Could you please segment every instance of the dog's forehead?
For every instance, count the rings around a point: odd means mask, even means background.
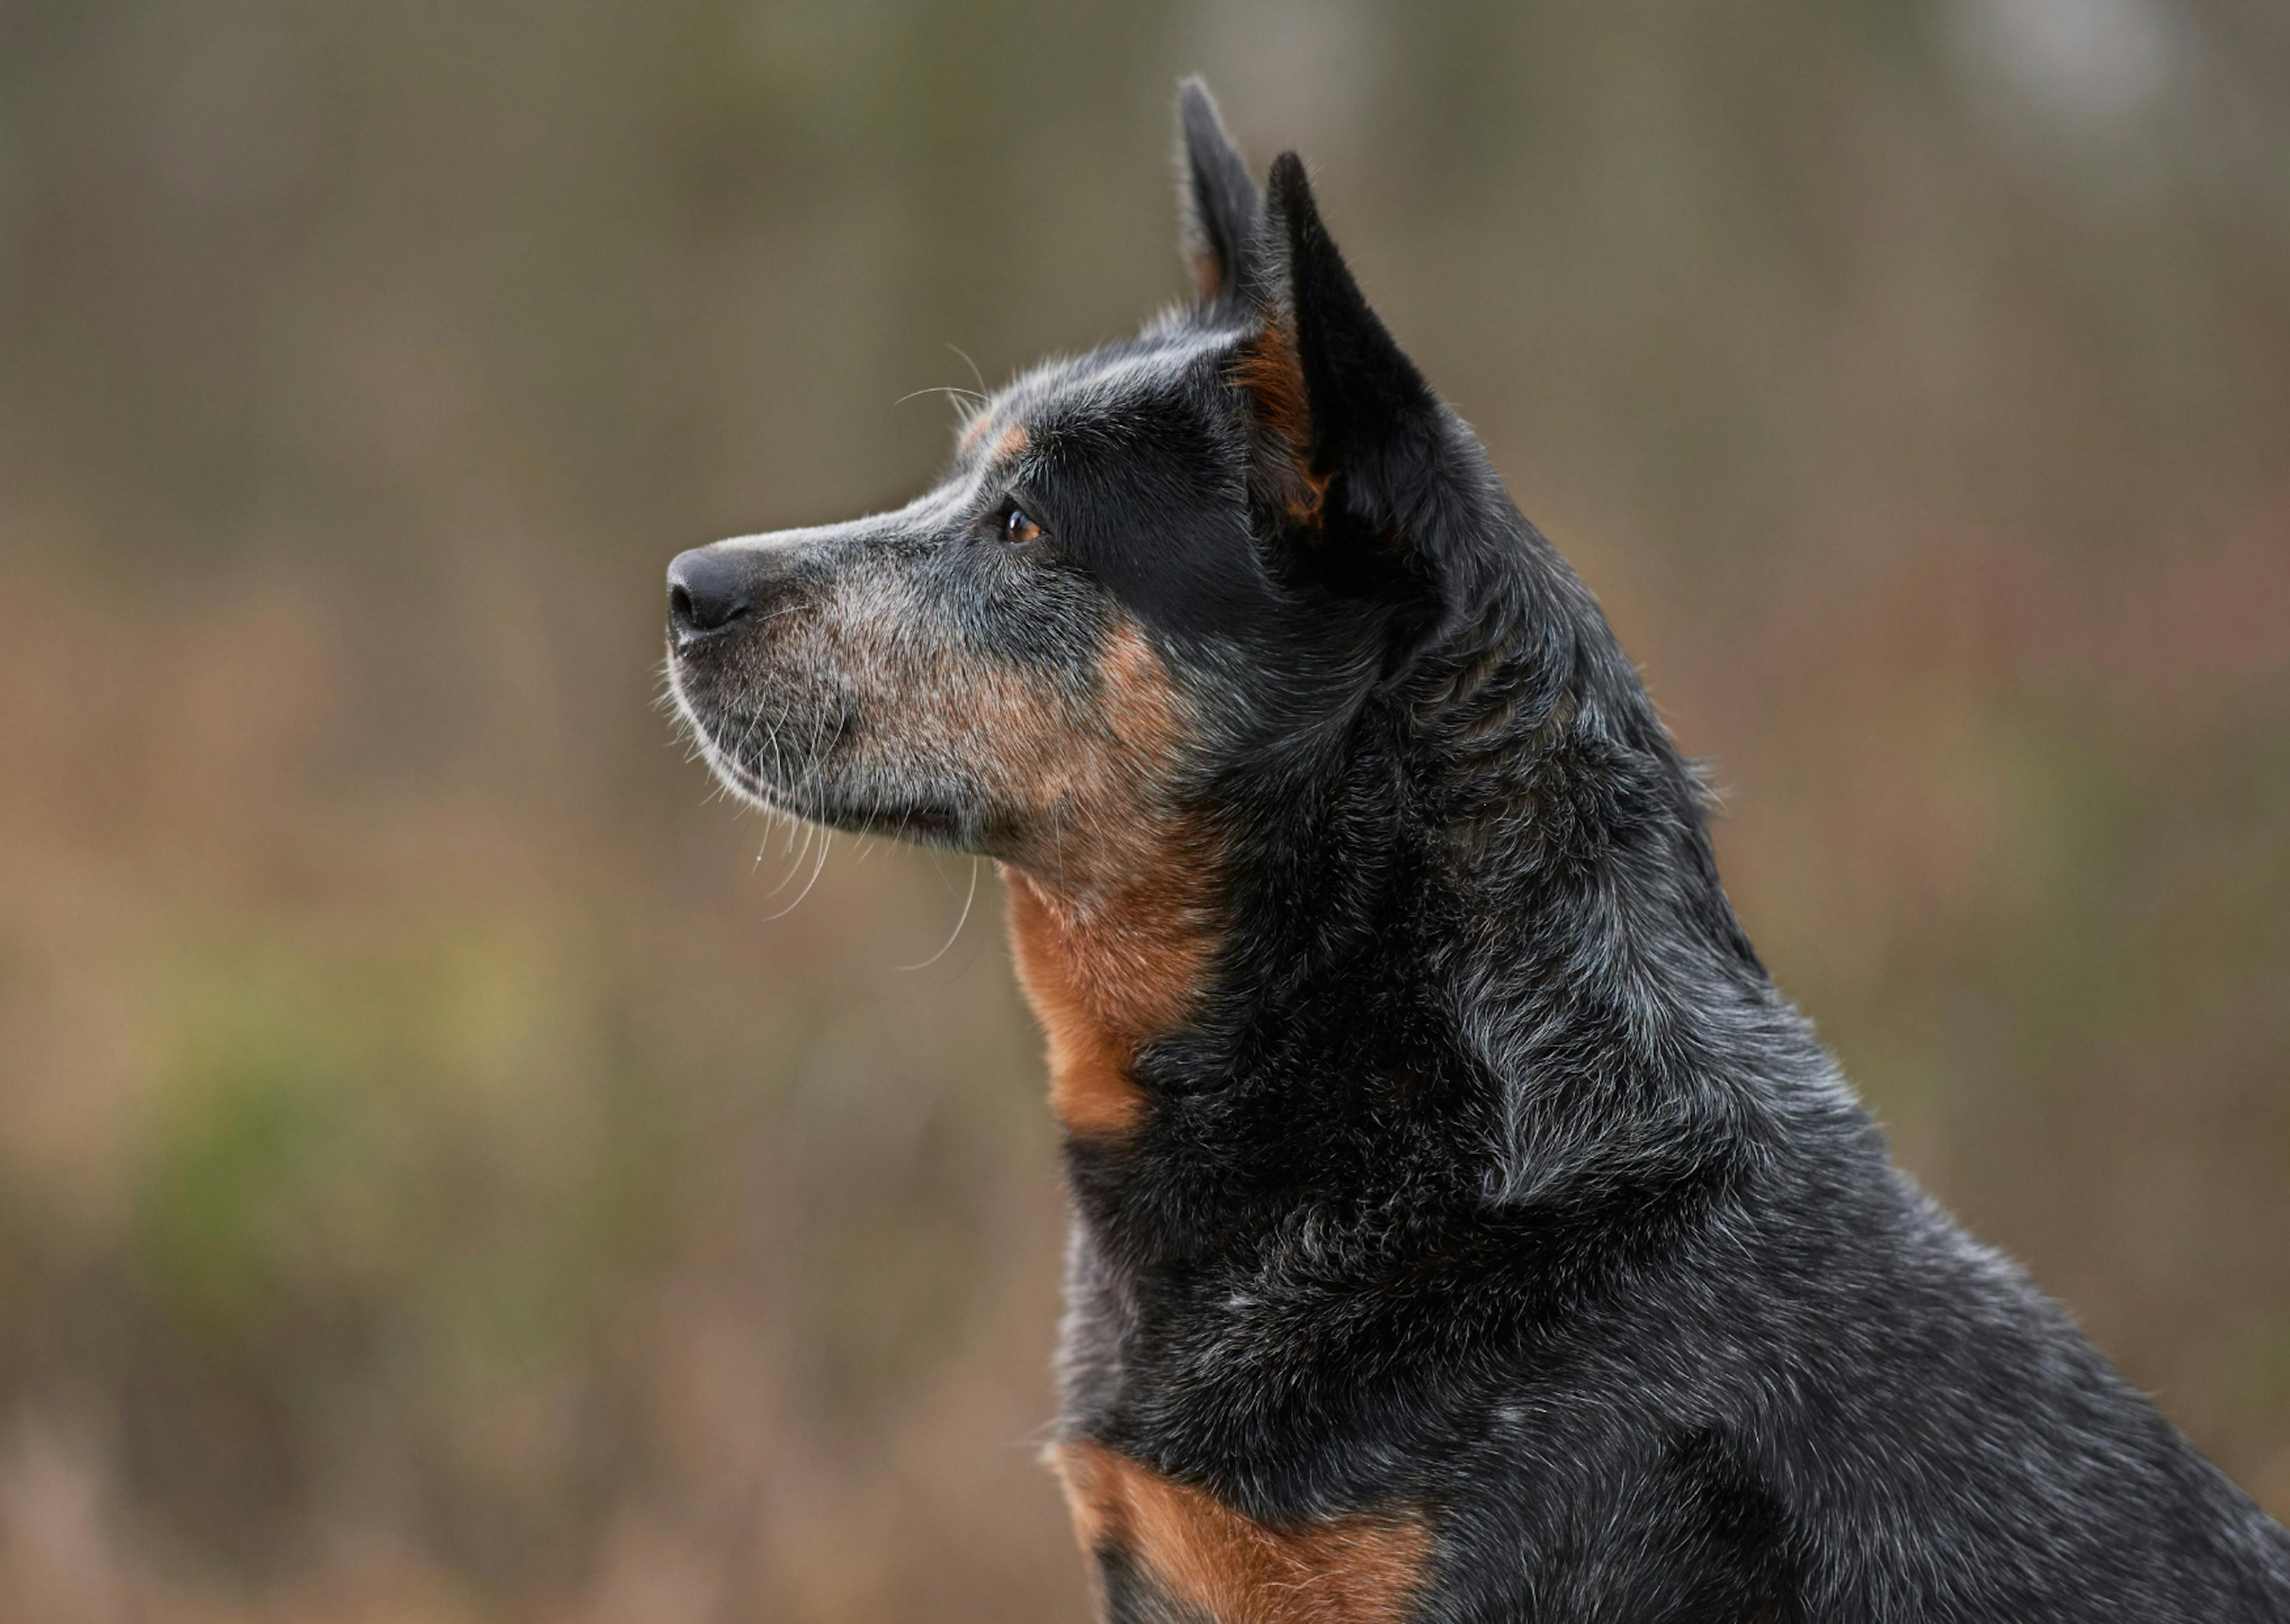
[[[1218,396],[1232,336],[1223,332],[1177,330],[1105,345],[1079,356],[1048,360],[1014,380],[989,401],[979,416],[1003,433],[1021,427],[1038,443],[1056,441],[1061,431],[1102,431],[1133,424],[1140,428],[1173,413],[1196,415]]]

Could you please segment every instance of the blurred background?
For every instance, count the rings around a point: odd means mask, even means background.
[[[2290,12],[2274,0],[1754,0],[1712,4],[847,0],[0,0],[0,1620],[843,1621],[1079,1619],[1084,1592],[1061,1508],[1031,1455],[1048,1412],[1061,1203],[1035,1033],[1011,986],[991,873],[960,930],[968,863],[837,840],[815,882],[781,830],[715,796],[656,708],[664,563],[695,542],[902,501],[948,449],[947,386],[1123,332],[1177,292],[1168,112],[1177,74],[1205,70],[1256,164],[1296,145],[1372,296],[1608,606],[1679,734],[1730,792],[1721,854],[1749,928],[1931,1187],[2063,1300],[2134,1380],[2277,1515],[2290,1514]]]

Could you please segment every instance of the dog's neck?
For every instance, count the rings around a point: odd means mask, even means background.
[[[1052,1108],[1069,1134],[1085,1136],[1121,1135],[1135,1130],[1147,1104],[1135,1074],[1138,1052],[1147,1040],[1183,1027],[1202,995],[1214,948],[1210,876],[1181,861],[1156,860],[1130,882],[1086,888],[1056,883],[1011,866],[1004,868],[1013,950],[1021,984],[1046,1036]]]
[[[1010,918],[1021,980],[1049,1036],[1053,1088],[1084,1221],[1127,1236],[1118,1248],[1148,1268],[1280,1222],[1313,1200],[1365,1212],[1397,1197],[1477,1208],[1566,1200],[1568,1190],[1681,1175],[1680,1164],[1724,1154],[1774,1076],[1819,1083],[1827,1061],[1766,980],[1718,887],[1697,785],[1598,621],[1576,646],[1516,648],[1485,638],[1365,706],[1335,754],[1259,783],[1247,861],[1141,864],[1150,883],[1075,892],[1013,870]]]

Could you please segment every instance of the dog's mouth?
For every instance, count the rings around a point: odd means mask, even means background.
[[[741,716],[695,700],[677,671],[672,691],[677,708],[709,770],[734,793],[758,806],[845,833],[878,836],[932,846],[966,851],[975,849],[976,820],[948,796],[914,794],[884,786],[844,784],[828,776],[828,765],[854,729],[855,717],[841,708],[809,720]]]
[[[749,775],[734,786],[767,808],[845,833],[877,836],[931,846],[969,852],[976,844],[968,836],[971,820],[952,805],[925,801],[891,801],[871,796],[861,799],[820,787],[791,789]]]

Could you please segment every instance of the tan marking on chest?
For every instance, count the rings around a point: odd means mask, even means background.
[[[1161,796],[1183,749],[1184,732],[1167,672],[1134,626],[1115,631],[1099,664],[1101,736],[1075,751],[1082,765],[1060,774],[1068,828],[1053,862],[1008,868],[1010,928],[1020,981],[1048,1037],[1052,1108],[1069,1132],[1115,1134],[1134,1126],[1143,1102],[1131,1073],[1140,1044],[1178,1025],[1199,988],[1213,949],[1211,852],[1197,828],[1167,807]]]
[[[1060,1444],[1050,1452],[1050,1461],[1064,1485],[1078,1538],[1087,1553],[1109,1548],[1127,1554],[1174,1596],[1222,1624],[1401,1624],[1421,1590],[1434,1548],[1433,1536],[1418,1514],[1357,1514],[1295,1530],[1271,1529],[1243,1516],[1197,1489],[1177,1484],[1093,1443]]]

